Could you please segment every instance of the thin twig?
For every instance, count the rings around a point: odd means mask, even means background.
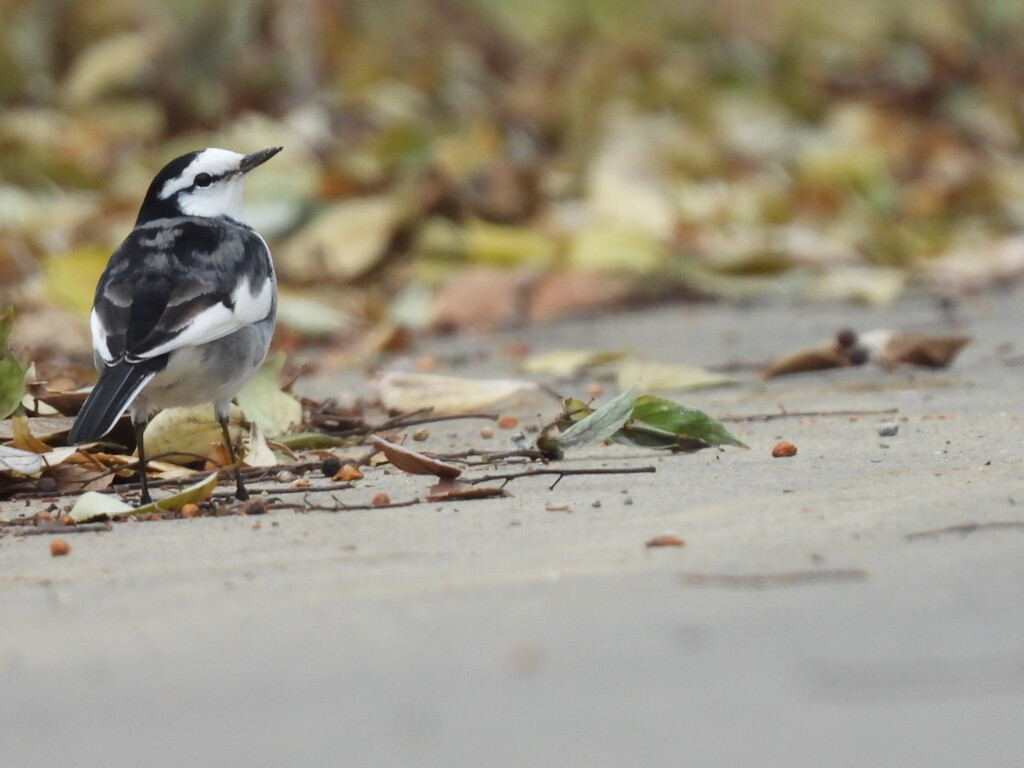
[[[991,521],[987,522],[969,523],[911,533],[906,535],[906,540],[911,541],[919,539],[936,537],[946,534],[956,534],[967,535],[981,529],[1005,529],[1024,528],[1024,521]]]
[[[74,525],[66,525],[52,522],[42,523],[20,530],[13,531],[13,536],[23,536],[82,533],[93,532],[103,532],[112,530],[111,524],[106,522],[96,523],[85,523]]]
[[[488,475],[475,478],[460,478],[460,481],[472,484],[493,481],[503,481],[502,487],[512,480],[521,478],[545,475],[556,475],[558,479],[549,487],[550,491],[560,482],[563,477],[573,475],[611,475],[649,473],[655,473],[657,469],[651,466],[628,468],[591,468],[569,469],[529,469],[522,472]]]
[[[392,502],[381,504],[347,505],[336,498],[332,496],[335,500],[335,504],[330,506],[326,505],[311,504],[307,504],[305,508],[311,511],[318,511],[339,512],[369,510],[375,510],[406,507],[425,503],[425,500],[417,497],[409,500],[398,502]]]
[[[787,411],[783,409],[779,413],[744,415],[729,415],[717,418],[723,422],[738,422],[767,421],[780,419],[793,418],[839,417],[860,416],[891,415],[898,412],[898,408],[888,408],[886,409],[847,410],[803,411]]]
[[[686,586],[704,586],[742,588],[761,588],[779,586],[785,586],[836,581],[860,581],[869,577],[869,571],[862,569],[833,569],[826,570],[749,574],[698,573],[684,573],[679,576],[679,582]]]
[[[349,482],[317,487],[311,485],[307,486],[295,487],[287,486],[276,488],[259,488],[253,489],[254,494],[280,495],[298,493],[317,493],[351,489],[354,486]],[[212,494],[212,498],[234,498],[234,491],[226,491]]]

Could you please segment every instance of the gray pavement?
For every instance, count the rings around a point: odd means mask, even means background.
[[[731,424],[752,449],[667,457],[619,448],[589,450],[566,466],[657,466],[656,475],[567,477],[551,492],[540,478],[513,482],[510,498],[336,514],[277,511],[261,519],[232,517],[115,526],[113,532],[70,536],[71,555],[51,559],[45,537],[0,538],[0,753],[3,766],[663,766],[1017,766],[1024,763],[1024,528],[998,527],[914,537],[916,533],[972,523],[1024,523],[1021,367],[1014,365],[1024,314],[1020,291],[973,299],[951,316],[927,299],[909,299],[889,308],[670,306],[483,337],[429,340],[418,350],[471,361],[446,370],[460,374],[515,376],[509,360],[487,352],[522,338],[536,351],[559,348],[631,348],[654,360],[705,365],[760,359],[826,338],[841,326],[970,332],[976,339],[948,371],[883,371],[868,367],[743,385],[678,397],[715,415],[898,407],[899,435],[880,439],[877,417],[820,417]],[[423,494],[427,480],[378,470],[345,497],[356,504],[385,489],[395,500]],[[810,573],[824,576],[811,583],[702,584],[697,576]],[[480,445],[479,425],[457,422],[434,430],[436,445]],[[358,375],[304,381],[307,392],[321,396],[366,384]],[[687,540],[684,548],[646,549],[643,542],[667,530]],[[769,449],[782,437],[799,445],[796,458],[772,459]],[[518,407],[524,423],[541,407],[535,401]]]

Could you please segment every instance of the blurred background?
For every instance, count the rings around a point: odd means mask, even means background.
[[[87,316],[96,280],[110,253],[130,229],[148,182],[165,161],[190,150],[215,145],[243,152],[280,144],[287,149],[247,181],[247,218],[271,243],[283,289],[277,346],[299,355],[320,344],[319,362],[346,365],[404,345],[413,332],[495,328],[655,300],[746,300],[760,296],[884,303],[911,289],[955,297],[1024,274],[1024,5],[1014,0],[649,0],[424,0],[382,3],[377,0],[94,0],[6,0],[0,7],[0,304],[17,307],[15,345],[43,369],[90,365]]]

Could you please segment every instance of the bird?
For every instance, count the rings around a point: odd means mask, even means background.
[[[144,433],[149,417],[162,408],[212,403],[235,471],[236,499],[248,499],[227,425],[231,400],[258,369],[266,355],[274,329],[277,306],[277,285],[271,254],[265,240],[241,218],[244,175],[274,157],[283,148],[275,147],[247,154],[209,147],[174,158],[155,175],[141,204],[133,229],[111,256],[96,287],[90,320],[93,355],[99,378],[73,423],[68,439],[71,444],[95,442],[110,432],[126,410],[130,413],[137,443],[142,504],[152,503],[147,480]]]

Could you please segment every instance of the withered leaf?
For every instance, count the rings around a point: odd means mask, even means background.
[[[930,368],[944,368],[949,366],[963,347],[972,340],[970,336],[954,335],[929,335],[907,332],[874,331],[862,335],[861,340],[869,349],[876,361],[885,364],[907,364]]]
[[[429,475],[450,479],[457,477],[462,473],[461,467],[441,461],[419,452],[408,449],[374,435],[371,442],[373,446],[384,454],[388,461],[397,468],[412,474]]]
[[[784,375],[817,371],[850,366],[852,364],[849,358],[833,345],[805,349],[785,356],[771,363],[760,371],[761,378],[766,379]]]
[[[465,500],[503,496],[507,495],[503,488],[483,487],[450,479],[441,479],[439,482],[429,488],[427,498],[429,502],[456,500]]]

